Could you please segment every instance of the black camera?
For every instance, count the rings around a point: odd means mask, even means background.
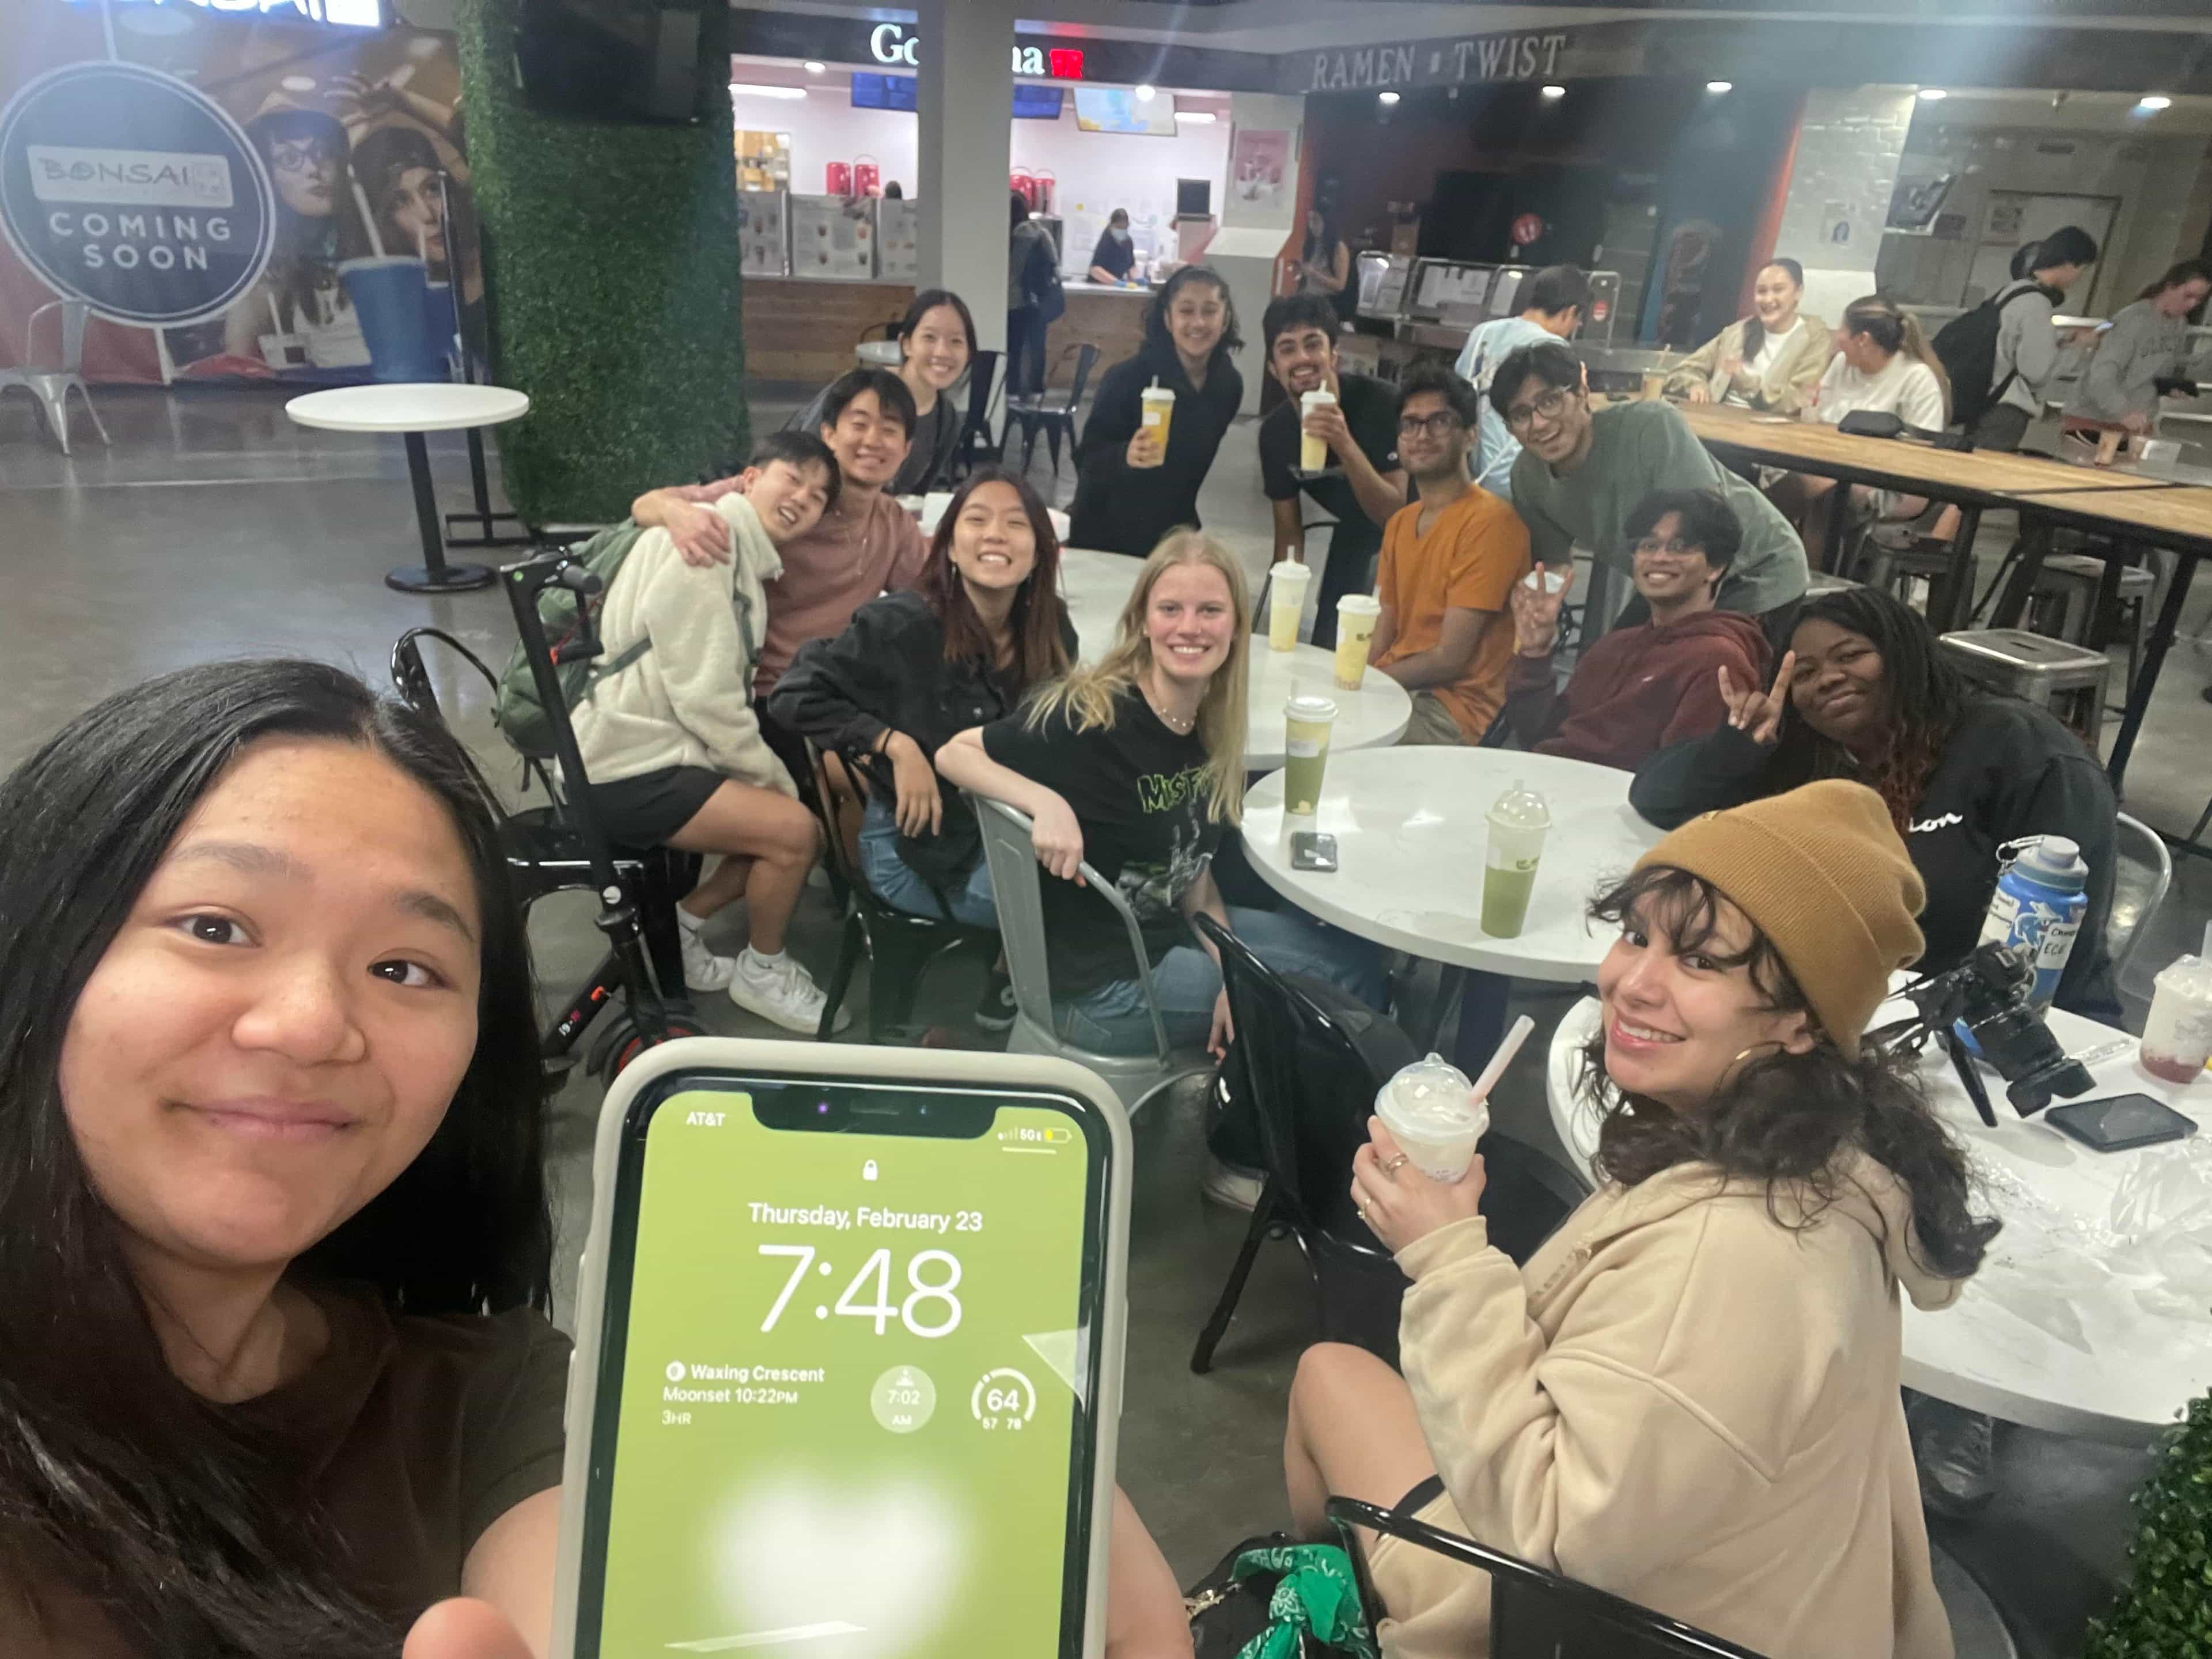
[[[2008,1098],[2023,1117],[2047,1107],[2054,1094],[2072,1097],[2087,1091],[2094,1082],[2086,1068],[2064,1053],[2040,1016],[2028,1003],[2034,973],[2025,951],[1993,942],[1978,945],[1956,968],[1906,987],[1904,994],[1916,1006],[1921,1024],[1940,1038],[1962,1024],[1985,1058],[2008,1083]]]

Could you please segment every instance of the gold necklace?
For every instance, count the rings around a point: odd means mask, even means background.
[[[1139,684],[1139,688],[1149,707],[1158,720],[1172,732],[1180,735],[1187,735],[1194,729],[1198,717],[1196,714],[1180,720],[1166,712],[1154,697],[1149,687]]]

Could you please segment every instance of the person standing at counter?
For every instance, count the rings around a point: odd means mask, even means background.
[[[1111,212],[1109,222],[1096,245],[1087,274],[1091,282],[1104,283],[1119,283],[1127,281],[1136,258],[1127,210],[1117,208]]]
[[[1258,441],[1263,491],[1272,504],[1277,558],[1306,562],[1299,497],[1302,492],[1334,516],[1311,642],[1329,649],[1335,642],[1338,599],[1348,593],[1370,592],[1374,562],[1382,547],[1382,527],[1406,501],[1406,484],[1396,449],[1396,394],[1380,380],[1340,371],[1337,349],[1338,319],[1333,307],[1320,295],[1299,295],[1274,298],[1263,313],[1262,331],[1269,372],[1289,396],[1261,422]],[[1318,436],[1328,446],[1328,465],[1321,477],[1298,477],[1303,435]],[[1315,391],[1327,391],[1336,401],[1302,416],[1300,398]]]
[[[1010,191],[1011,214],[1007,295],[1008,305],[1006,389],[1009,395],[1035,395],[1043,390],[1046,331],[1052,317],[1047,315],[1047,299],[1057,291],[1058,252],[1048,233],[1031,218],[1029,202],[1019,191]]]
[[[2212,263],[2196,258],[2177,264],[2141,292],[2137,301],[2119,311],[2101,339],[2066,409],[2064,422],[2069,429],[2118,428],[2132,436],[2146,436],[2156,428],[2160,380],[2191,381],[2212,377],[2212,356],[2189,358],[2186,317],[2212,295]]]
[[[1581,269],[1568,264],[1539,270],[1522,291],[1522,308],[1517,316],[1484,323],[1472,331],[1455,368],[1482,399],[1477,445],[1471,459],[1476,483],[1509,501],[1511,498],[1511,471],[1522,448],[1487,398],[1497,369],[1508,356],[1522,346],[1571,337],[1579,327],[1589,302],[1589,278]]]
[[[893,496],[919,495],[948,484],[963,416],[949,395],[969,370],[976,335],[968,304],[951,290],[930,288],[916,294],[896,335],[902,357],[896,373],[914,398],[915,419],[907,457],[884,492]],[[816,433],[825,424],[825,410],[832,388],[824,387],[794,422],[799,431]]]
[[[1328,299],[1342,318],[1350,316],[1346,298],[1351,279],[1351,252],[1338,231],[1333,210],[1327,204],[1316,204],[1307,212],[1307,231],[1299,261],[1298,293],[1305,295],[1316,295]]]
[[[1241,374],[1228,357],[1243,345],[1232,298],[1218,273],[1194,264],[1179,269],[1152,299],[1145,319],[1145,343],[1137,354],[1106,372],[1076,453],[1079,475],[1068,545],[1146,557],[1172,528],[1200,526],[1197,494],[1243,398]],[[1142,421],[1142,395],[1152,386],[1175,394],[1164,444]]]
[[[1794,259],[1777,258],[1760,268],[1754,283],[1753,314],[1733,324],[1682,362],[1665,381],[1664,395],[1693,403],[1711,402],[1788,416],[1798,415],[1819,383],[1832,352],[1829,329],[1819,318],[1800,312],[1804,281],[1802,266]]]

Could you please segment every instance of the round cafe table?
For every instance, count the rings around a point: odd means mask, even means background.
[[[1272,651],[1262,636],[1255,636],[1248,657],[1248,721],[1245,759],[1248,771],[1274,771],[1285,764],[1286,734],[1283,705],[1293,694],[1328,696],[1339,708],[1330,741],[1334,754],[1395,744],[1411,720],[1411,696],[1391,678],[1370,669],[1358,690],[1343,690],[1334,684],[1334,652],[1303,643],[1286,653]],[[1141,561],[1116,554],[1088,550],[1065,550],[1061,560],[1061,588],[1085,658],[1094,661],[1110,647]]]
[[[1967,1409],[2052,1431],[2140,1448],[2172,1425],[2177,1410],[2212,1385],[2212,1313],[2197,1304],[2175,1311],[2144,1292],[2156,1282],[2111,1256],[2108,1228],[2117,1186],[2141,1160],[2171,1155],[2172,1145],[2115,1153],[2094,1152],[2036,1117],[2021,1119],[2005,1100],[2002,1079],[1983,1068],[1999,1123],[1994,1130],[1982,1124],[1947,1058],[1931,1045],[1923,1055],[1921,1076],[1934,1109],[1965,1145],[1983,1182],[1980,1200],[2008,1224],[1954,1305],[1934,1314],[1904,1306],[1902,1382]],[[2136,1044],[2124,1033],[2057,1009],[2047,1019],[2060,1043],[2073,1054],[2124,1040],[2125,1051],[2090,1066],[2095,1087],[2084,1098],[2142,1091],[2212,1127],[2212,1079],[2180,1086],[2152,1077],[2136,1064]],[[1552,1036],[1547,1079],[1550,1116],[1563,1144],[1586,1176],[1596,1140],[1596,1118],[1576,1093],[1576,1059],[1601,1024],[1597,1000],[1585,998],[1562,1019]],[[1910,1015],[1911,1006],[1898,998],[1877,1012],[1876,1027]]]
[[[396,568],[385,577],[387,586],[403,592],[439,593],[473,590],[490,586],[495,579],[491,568],[473,563],[447,564],[423,434],[431,431],[475,429],[518,419],[528,411],[531,399],[521,392],[501,387],[447,382],[399,382],[340,387],[305,394],[287,402],[287,416],[302,426],[342,431],[400,434],[404,439],[424,559],[422,566]]]

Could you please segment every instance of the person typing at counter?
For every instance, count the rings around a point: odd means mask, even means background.
[[[1126,283],[1135,263],[1136,256],[1126,209],[1114,209],[1094,250],[1087,275],[1091,282],[1104,283]]]
[[[1243,399],[1242,377],[1229,356],[1243,346],[1234,304],[1223,277],[1204,266],[1182,267],[1152,298],[1145,314],[1145,343],[1135,356],[1106,371],[1076,452],[1079,474],[1068,545],[1146,558],[1172,528],[1200,526],[1197,494]],[[1146,423],[1148,395],[1155,411],[1165,413],[1164,425]]]
[[[1523,449],[1513,469],[1514,506],[1528,526],[1535,559],[1555,572],[1569,573],[1577,544],[1611,564],[1632,566],[1626,521],[1638,504],[1656,489],[1710,489],[1721,493],[1742,530],[1742,543],[1717,595],[1720,607],[1759,617],[1772,645],[1786,635],[1808,580],[1806,554],[1797,535],[1775,506],[1746,480],[1722,468],[1699,442],[1680,412],[1662,401],[1638,401],[1592,410],[1582,365],[1564,344],[1548,343],[1522,348],[1508,356],[1493,382],[1490,398]],[[1632,626],[1648,619],[1641,598],[1631,600],[1614,625]]]
[[[1347,593],[1368,592],[1385,524],[1406,501],[1405,477],[1396,453],[1396,394],[1382,381],[1340,370],[1337,350],[1338,319],[1331,303],[1321,295],[1299,295],[1274,298],[1263,313],[1262,331],[1269,372],[1289,396],[1261,422],[1258,441],[1263,491],[1271,501],[1278,557],[1304,562],[1305,534],[1300,518],[1302,493],[1334,516],[1312,635],[1314,645],[1334,647],[1339,599]],[[1307,437],[1326,447],[1323,476],[1299,477]],[[1300,399],[1318,391],[1334,400],[1304,413]]]

